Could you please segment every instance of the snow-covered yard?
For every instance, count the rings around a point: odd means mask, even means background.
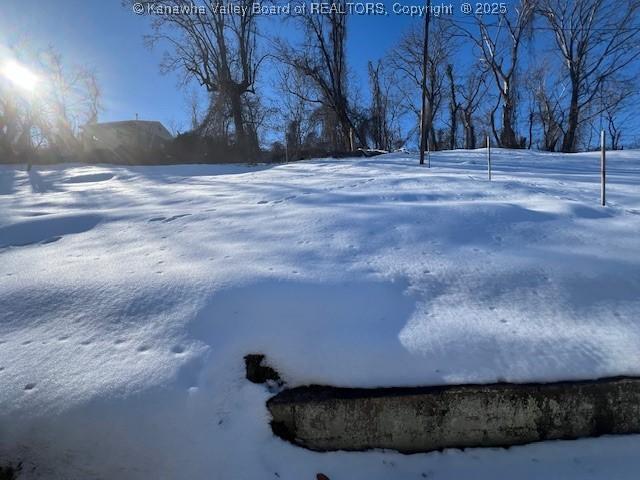
[[[318,383],[342,386],[400,386],[504,381],[517,382],[578,379],[640,374],[640,151],[609,154],[609,207],[599,207],[598,154],[557,155],[506,151],[494,151],[494,180],[486,181],[484,151],[434,154],[431,169],[418,166],[416,157],[395,154],[366,159],[308,161],[278,166],[173,166],[151,167],[87,166],[23,169],[0,167],[0,465],[24,460],[22,478],[310,479],[321,471],[332,479],[636,478],[640,463],[640,436],[546,443],[508,449],[467,450],[407,456],[391,452],[314,454],[273,437],[265,404],[271,393],[244,379],[243,355],[263,352],[290,386]]]

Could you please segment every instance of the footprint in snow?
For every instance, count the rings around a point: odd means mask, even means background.
[[[163,223],[168,223],[181,218],[186,217],[192,215],[190,214],[182,214],[178,215],[175,215],[164,220],[163,219]]]
[[[24,390],[27,391],[33,390],[36,386],[36,383],[29,383],[25,385]]]
[[[178,355],[182,354],[185,352],[185,348],[184,347],[180,345],[175,345],[177,346],[172,347],[171,351],[175,354]]]
[[[138,352],[143,353],[149,350],[150,348],[150,347],[146,345],[142,345],[137,348],[137,350]]]
[[[153,217],[148,220],[148,222],[157,222],[168,223],[181,218],[186,217],[192,215],[190,214],[178,214],[180,215],[176,215],[169,217],[160,216],[156,217]]]

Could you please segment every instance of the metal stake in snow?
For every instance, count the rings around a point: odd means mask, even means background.
[[[431,12],[431,0],[427,0],[425,16],[422,64],[421,93],[420,137],[420,145],[419,143],[420,157],[419,164],[424,166],[425,149],[427,136],[431,130],[432,116],[432,106],[427,100],[427,68],[429,61],[429,31]]]
[[[491,155],[491,147],[490,138],[488,134],[486,138],[487,154],[487,159],[488,165],[487,163],[488,173],[488,178],[490,182],[492,178]]]
[[[606,205],[606,152],[605,131],[601,129],[601,205],[604,206]]]

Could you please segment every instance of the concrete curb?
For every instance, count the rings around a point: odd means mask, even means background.
[[[326,386],[306,386],[283,391],[266,402],[273,418],[272,427],[275,434],[297,445],[319,451],[344,450],[364,450],[374,448],[392,449],[407,453],[424,452],[454,447],[502,447],[554,439],[573,439],[611,434],[640,433],[640,378],[618,377],[598,380],[541,384],[501,384],[403,388],[352,389]]]

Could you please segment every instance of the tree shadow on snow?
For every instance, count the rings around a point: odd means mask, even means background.
[[[61,190],[54,185],[51,181],[34,169],[30,169],[28,173],[30,185],[33,193],[42,193],[57,192]]]

